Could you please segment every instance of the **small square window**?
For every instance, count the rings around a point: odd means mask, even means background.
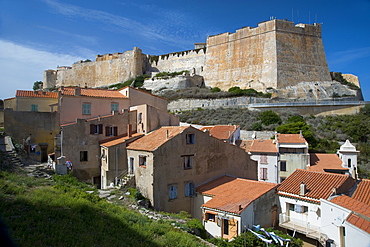
[[[107,126],[105,127],[106,131],[106,136],[117,136],[118,134],[118,127],[116,126]]]
[[[32,104],[31,107],[31,111],[38,111],[38,105],[36,104]]]
[[[117,103],[111,103],[111,112],[118,111],[119,109],[119,104]]]
[[[280,171],[286,171],[286,161],[280,161]]]
[[[205,220],[215,222],[216,218],[216,214],[210,213],[206,213],[205,216]]]
[[[145,168],[147,164],[146,161],[146,156],[139,156],[139,165],[140,167],[144,167]]]
[[[91,104],[89,103],[83,103],[82,106],[82,114],[85,115],[91,115]]]
[[[186,134],[186,144],[195,144],[195,134]]]
[[[88,151],[80,151],[80,160],[81,162],[88,161]]]
[[[187,197],[191,197],[195,196],[195,184],[193,182],[189,182],[185,184],[185,196]]]
[[[267,158],[267,154],[261,154],[260,157],[260,163],[268,163]]]
[[[177,185],[170,185],[169,188],[169,199],[176,199],[177,197]]]
[[[193,165],[193,157],[195,156],[191,155],[185,155],[187,156],[183,156],[184,165],[184,169],[191,169]]]

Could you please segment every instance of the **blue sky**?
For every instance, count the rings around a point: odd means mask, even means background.
[[[330,71],[355,74],[359,77],[365,99],[370,101],[370,0],[354,0],[350,1],[338,0],[268,0],[264,1],[234,0],[223,1],[219,0],[188,1],[166,0],[139,0],[135,1],[113,0],[99,1],[89,0],[0,0],[0,99],[14,97],[16,89],[32,90],[33,83],[38,80],[43,80],[43,70],[54,69],[59,65],[69,65],[81,59],[94,60],[96,55],[130,50],[135,46],[141,48],[145,54],[158,55],[173,52],[193,49],[194,43],[205,42],[208,35],[213,35],[225,32],[233,32],[245,26],[257,27],[258,23],[269,19],[273,16],[279,19],[287,19],[296,23],[322,23],[324,46]]]

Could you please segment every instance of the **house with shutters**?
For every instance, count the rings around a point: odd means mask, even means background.
[[[57,108],[55,108],[58,102],[58,93],[56,92],[31,91],[24,90],[17,90],[14,98],[4,99],[4,109],[13,109],[13,111],[22,111],[45,112],[50,112],[57,111]]]
[[[134,174],[136,186],[143,196],[149,199],[152,206],[157,210],[169,212],[174,212],[187,211],[193,216],[198,209],[194,209],[195,191],[196,186],[223,175],[237,176],[243,178],[257,180],[257,163],[249,159],[249,156],[243,149],[220,140],[210,135],[191,126],[173,126],[171,127],[164,127],[147,134],[143,137],[130,143],[127,148],[127,155],[129,167],[129,171]]]
[[[278,218],[278,211],[276,191],[278,184],[258,181],[234,177],[225,175],[214,179],[201,185],[197,186],[196,190],[197,194],[194,205],[195,216],[201,220],[207,232],[214,237],[219,237],[227,239],[232,239],[248,229],[251,229],[253,225],[259,225],[266,228],[277,226]]]
[[[279,198],[279,204],[281,212],[279,215],[279,226],[292,235],[294,231],[301,239],[306,239],[315,245],[320,243],[324,245],[329,238],[322,229],[329,224],[325,219],[325,214],[330,212],[324,212],[320,201],[325,200],[329,201],[333,197],[344,194],[349,195],[356,184],[356,180],[348,175],[337,174],[322,172],[316,172],[298,169],[284,180],[277,189],[277,194]]]

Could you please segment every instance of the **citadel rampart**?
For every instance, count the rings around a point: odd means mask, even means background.
[[[50,88],[62,86],[75,86],[77,85],[91,87],[98,87],[105,86],[125,81],[135,76],[142,75],[146,68],[146,57],[139,48],[133,48],[135,49],[122,53],[118,53],[101,55],[97,55],[96,61],[86,62],[80,61],[72,65],[72,67],[62,66],[64,67],[58,67],[56,71],[52,70],[48,70],[44,72],[44,88]]]
[[[255,28],[247,27],[237,30],[236,33],[225,33],[208,37],[207,42],[207,58],[204,76],[206,84],[210,86],[217,86],[223,89],[227,89],[233,86],[238,86],[242,88],[253,88],[257,90],[263,90],[269,87],[276,88],[282,88],[295,85],[300,82],[319,81],[329,81],[331,80],[321,39],[321,28],[320,24],[309,25],[303,24],[296,25],[292,22],[281,20],[273,20],[261,23]]]
[[[269,87],[278,89],[296,85],[303,82],[331,81],[321,37],[321,25],[294,24],[293,22],[282,20],[271,20],[258,24],[258,28],[245,27],[233,33],[224,33],[208,37],[206,44],[196,44],[196,49],[156,56],[144,55],[139,48],[121,53],[98,55],[95,62],[78,62],[69,67],[58,67],[57,71],[49,70],[45,72],[44,87],[49,88],[56,86],[74,86],[80,83],[80,86],[97,87],[110,85],[124,81],[147,72],[156,72],[160,71],[171,72],[187,70],[191,73],[203,76],[206,86],[219,87],[224,90],[237,85],[242,88],[253,88],[259,91],[263,91]]]

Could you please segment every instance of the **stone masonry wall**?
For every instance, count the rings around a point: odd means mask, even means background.
[[[281,20],[272,20],[267,22],[259,23],[257,28],[246,27],[238,30],[234,33],[225,33],[207,38],[207,60],[204,74],[206,85],[223,89],[227,89],[233,86],[238,86],[242,88],[253,88],[260,91],[269,87],[276,88],[281,88],[294,85],[300,82],[311,81],[330,81],[330,76],[322,43],[321,36],[321,26],[318,24],[313,25],[299,24],[295,26],[293,22]]]
[[[98,87],[105,86],[125,81],[138,75],[142,75],[145,70],[146,64],[145,65],[146,56],[142,54],[141,50],[135,47],[134,49],[123,53],[119,53],[102,55],[97,56],[96,61],[88,62],[83,62],[81,61],[72,65],[72,67],[58,67],[56,74],[56,80],[53,85],[55,75],[54,75],[53,71],[45,71],[43,80],[47,82],[47,87],[62,86],[75,86],[79,85],[82,87],[86,86],[89,87]]]

